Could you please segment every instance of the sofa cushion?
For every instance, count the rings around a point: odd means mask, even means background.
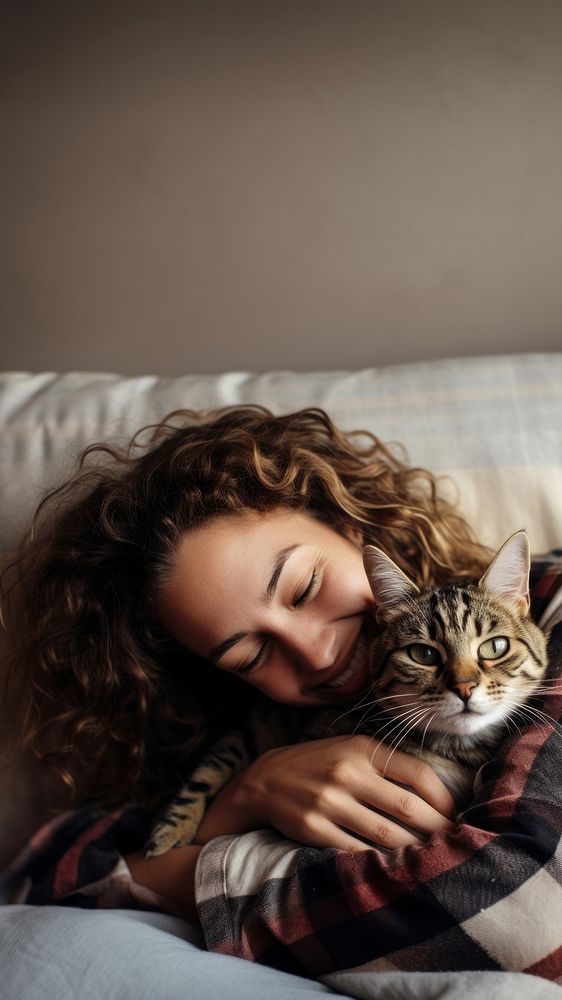
[[[74,372],[65,374],[12,372],[0,376],[0,493],[3,515],[0,530],[0,550],[12,548],[42,494],[71,473],[79,452],[95,440],[111,440],[124,444],[141,426],[159,421],[175,408],[207,408],[240,403],[259,403],[280,414],[306,406],[322,406],[343,429],[363,428],[374,432],[385,442],[403,442],[412,463],[455,478],[462,508],[485,543],[497,548],[510,532],[526,527],[534,552],[547,551],[562,540],[562,510],[558,498],[562,493],[562,353],[431,361],[351,372],[285,372],[202,375],[126,377],[115,374]]]

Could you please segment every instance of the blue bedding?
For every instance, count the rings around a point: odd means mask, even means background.
[[[198,930],[179,918],[159,913],[127,910],[79,910],[53,906],[12,905],[0,907],[0,994],[3,1000],[178,1000],[312,1000],[322,994],[335,998],[352,997],[374,1000],[476,1000],[562,1000],[562,988],[545,980],[519,973],[350,973],[347,993],[336,993],[321,984],[239,959],[203,951]]]

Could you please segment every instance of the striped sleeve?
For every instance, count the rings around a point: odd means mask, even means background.
[[[479,792],[452,832],[435,834],[425,846],[409,846],[387,854],[374,849],[358,853],[302,847],[269,830],[212,840],[201,852],[196,875],[198,911],[208,948],[318,979],[337,989],[339,974],[345,971],[433,971],[504,970],[528,972],[562,984],[562,783],[559,779],[562,711],[562,578],[559,554],[534,565],[532,603],[536,619],[550,622],[550,690],[537,705],[546,717],[506,740],[497,756],[483,767]]]

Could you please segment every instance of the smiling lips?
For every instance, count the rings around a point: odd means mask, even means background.
[[[366,639],[364,635],[360,634],[351,660],[348,666],[331,681],[318,686],[318,691],[322,688],[333,689],[341,687],[347,684],[364,665],[366,650]]]

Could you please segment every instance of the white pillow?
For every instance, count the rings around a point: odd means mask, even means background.
[[[11,548],[44,491],[71,473],[78,453],[92,441],[111,439],[124,443],[140,426],[160,420],[173,409],[184,407],[199,409],[237,403],[261,403],[279,414],[307,406],[322,406],[343,429],[366,428],[385,441],[403,442],[412,462],[455,477],[462,509],[484,542],[497,547],[514,529],[527,528],[534,553],[562,544],[562,353],[432,361],[352,372],[314,372],[231,373],[208,375],[126,377],[102,373],[34,374],[18,372],[0,375],[0,497],[3,512],[0,547]]]

